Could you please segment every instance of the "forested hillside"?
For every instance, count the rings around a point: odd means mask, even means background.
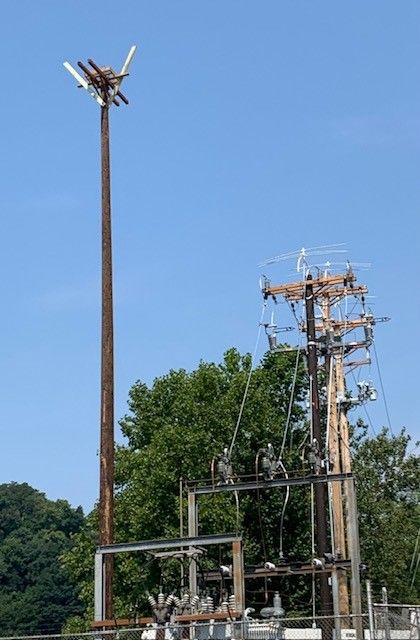
[[[64,622],[70,615],[81,615],[83,608],[78,596],[77,585],[64,568],[60,559],[62,554],[70,548],[72,535],[80,530],[84,519],[82,508],[73,509],[66,500],[50,501],[45,495],[26,484],[0,484],[0,635],[34,634],[45,632],[53,633],[60,632]]]

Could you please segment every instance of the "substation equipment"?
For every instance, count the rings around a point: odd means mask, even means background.
[[[377,318],[365,310],[366,286],[356,285],[356,277],[350,265],[341,275],[319,274],[314,279],[308,271],[301,281],[272,286],[266,278],[263,282],[262,291],[264,299],[283,297],[293,310],[298,301],[304,301],[305,318],[299,322],[299,330],[307,339],[306,347],[287,347],[276,342],[279,330],[273,322],[265,325],[271,351],[294,351],[305,354],[310,385],[308,404],[311,426],[308,460],[311,473],[290,476],[276,459],[273,447],[269,444],[258,452],[259,465],[254,476],[238,477],[233,472],[228,448],[212,460],[211,482],[189,481],[185,483],[188,506],[188,537],[98,546],[95,558],[95,628],[110,626],[119,621],[106,620],[106,576],[104,560],[106,556],[136,551],[152,553],[158,559],[178,557],[189,558],[188,593],[149,596],[153,618],[141,618],[140,622],[154,622],[161,625],[170,619],[176,624],[204,623],[213,620],[248,621],[250,616],[245,601],[245,581],[250,580],[301,575],[311,575],[319,581],[320,615],[334,616],[336,634],[340,632],[340,620],[346,615],[352,622],[358,640],[363,638],[360,580],[361,565],[355,481],[351,468],[348,413],[351,408],[376,399],[377,393],[371,381],[358,381],[356,396],[352,396],[346,385],[345,372],[370,362],[369,349],[373,341],[373,325],[389,318]],[[309,486],[315,497],[315,519],[316,555],[308,562],[266,562],[263,566],[245,567],[242,538],[236,534],[198,535],[198,502],[201,495],[291,489],[298,486]],[[232,545],[232,564],[207,573],[206,581],[230,579],[233,583],[233,591],[214,611],[214,602],[200,594],[200,579],[197,560],[209,545]],[[327,384],[323,400],[327,407],[327,428],[321,426],[318,375],[321,360]],[[337,318],[335,312],[344,298],[362,306],[358,318],[346,316]],[[265,616],[277,621],[284,615],[279,594],[275,593],[273,607],[265,607]],[[323,640],[332,639],[332,631],[321,624]],[[366,352],[363,358],[355,360],[354,355],[360,348]],[[362,335],[353,340],[353,331],[361,331]]]

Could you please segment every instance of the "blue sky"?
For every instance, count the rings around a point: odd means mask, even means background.
[[[99,109],[62,67],[62,62],[92,59],[118,68],[132,43],[139,47],[124,89],[131,103],[111,113],[116,336],[116,417],[124,415],[128,389],[138,378],[148,382],[172,368],[194,368],[201,358],[218,361],[231,344],[246,352],[253,349],[261,305],[257,264],[265,258],[304,246],[346,242],[351,259],[372,262],[372,268],[361,275],[374,295],[374,313],[393,317],[391,323],[377,326],[376,345],[394,431],[405,425],[411,434],[420,436],[417,407],[418,383],[415,322],[420,314],[417,277],[418,241],[420,116],[419,109],[419,2],[357,1],[351,3],[298,1],[196,0],[102,2],[24,1],[3,4],[0,47],[3,70],[2,129],[0,154],[2,337],[0,422],[2,443],[1,482],[26,481],[55,498],[64,497],[89,509],[96,499],[98,479],[100,258],[99,195]],[[382,400],[370,411],[376,427],[387,421]],[[281,281],[286,275],[284,264],[270,269],[273,280]]]

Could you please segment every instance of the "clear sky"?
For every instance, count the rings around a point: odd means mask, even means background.
[[[131,105],[114,110],[111,115],[116,336],[116,417],[124,415],[128,390],[138,378],[147,382],[175,367],[194,368],[201,359],[218,361],[229,346],[252,352],[261,308],[257,264],[268,257],[305,246],[346,241],[351,259],[372,262],[372,269],[361,274],[375,296],[374,313],[391,316],[393,322],[376,327],[376,344],[394,431],[404,425],[418,437],[418,341],[415,326],[420,313],[418,292],[420,99],[420,4],[415,1],[335,1],[161,0],[96,1],[23,0],[2,4],[1,49],[2,69],[0,177],[1,209],[1,451],[0,482],[26,481],[53,498],[64,497],[89,509],[96,499],[98,482],[100,265],[99,108],[64,70],[61,62],[94,59],[98,64],[119,67],[132,43],[139,48],[124,88]],[[376,427],[387,421],[382,399],[371,411]],[[274,281],[286,276],[284,264],[269,270]]]

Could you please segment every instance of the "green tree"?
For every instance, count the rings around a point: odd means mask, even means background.
[[[129,413],[120,423],[128,443],[118,448],[116,466],[116,540],[125,541],[179,536],[179,478],[195,479],[209,477],[211,459],[231,442],[250,368],[250,358],[231,349],[220,364],[202,362],[194,372],[173,371],[155,380],[151,388],[140,382],[131,387],[129,398]],[[301,402],[306,388],[305,371],[299,367],[290,424],[286,435],[285,428],[296,362],[294,353],[268,353],[253,373],[238,435],[234,446],[232,460],[235,474],[253,473],[257,450],[271,442],[278,454],[285,435],[286,444],[283,459],[287,470],[307,473],[309,469],[303,454],[308,430]],[[283,489],[240,495],[239,523],[237,517],[235,498],[233,493],[199,499],[200,533],[209,533],[233,531],[238,528],[244,536],[245,560],[247,564],[279,560],[280,514],[286,497]],[[151,562],[148,558],[134,554],[117,556],[115,593],[116,615],[126,615],[138,600],[141,611],[147,611],[146,589],[153,591],[164,582],[167,589],[179,587],[179,564]],[[368,515],[376,509],[377,496],[371,491],[373,474],[379,469],[388,477],[392,460],[384,454],[382,444],[375,439],[363,438],[355,441],[355,466],[359,486],[363,560],[371,566],[380,562],[380,536],[389,535],[384,530],[371,528]],[[292,560],[310,560],[310,493],[308,487],[292,488],[284,520],[283,539],[284,553]],[[76,536],[76,546],[65,556],[66,566],[81,585],[81,595],[88,608],[87,619],[92,618],[93,588],[93,553],[97,538],[97,510],[87,518],[83,531]],[[265,585],[271,590],[280,588],[287,613],[310,613],[311,590],[309,577],[293,577],[274,581],[268,585],[252,582],[246,599],[257,606],[265,603]],[[403,497],[419,478],[418,466],[406,461],[405,451],[400,449],[399,490],[388,497],[389,513],[409,497]],[[400,526],[415,530],[414,513],[408,508],[399,508]],[[377,575],[399,589],[396,575],[381,565]],[[229,559],[210,552],[202,568],[212,568]],[[402,550],[405,565],[410,562],[409,543]],[[406,585],[410,581],[406,574],[399,578]],[[372,555],[372,545],[376,545],[376,555]]]
[[[60,555],[71,547],[71,536],[80,530],[84,518],[81,508],[73,509],[65,500],[50,501],[43,494],[26,484],[0,484],[0,627],[2,635],[25,634],[47,632],[59,632],[66,619],[72,614],[80,615],[83,610],[74,583],[62,565]]]
[[[250,355],[241,356],[236,350],[230,349],[220,364],[202,362],[194,372],[175,371],[155,380],[151,388],[140,382],[134,385],[129,394],[129,413],[120,423],[128,444],[118,448],[116,466],[116,538],[121,541],[179,536],[179,509],[178,486],[180,477],[192,479],[209,477],[211,459],[231,442],[251,363]],[[253,373],[239,431],[233,451],[232,462],[236,474],[253,472],[257,450],[271,442],[278,454],[283,438],[294,375],[296,357],[294,353],[268,354]],[[244,534],[246,559],[250,564],[265,557],[276,562],[279,557],[279,515],[284,502],[284,490],[261,492],[256,501],[255,496],[240,496],[239,527]],[[158,563],[148,563],[137,556],[118,556],[116,564],[116,601],[118,614],[125,614],[138,597],[141,605],[148,606],[141,599],[147,588],[154,589],[161,579],[175,580],[173,566],[167,562],[162,569],[169,574],[161,576]],[[310,538],[302,532],[301,523],[309,521],[309,491],[297,489],[292,491],[285,519],[284,549],[292,556],[310,558]],[[66,556],[66,563],[73,575],[83,583],[82,593],[91,608],[88,615],[92,615],[92,552],[97,539],[96,512],[88,518],[85,530],[78,536],[75,550]],[[235,498],[229,495],[200,499],[200,532],[234,531],[238,525]],[[298,370],[296,390],[284,459],[287,469],[301,469],[300,448],[305,435],[301,403],[304,374],[303,367]],[[307,605],[310,597],[308,588],[296,578],[292,588],[285,583],[283,593],[286,599],[293,593],[295,609]],[[261,605],[265,597],[263,592],[254,596]],[[219,560],[210,555],[209,563],[215,566]],[[179,563],[175,573],[179,577]]]
[[[387,429],[383,429],[376,437],[370,439],[362,437],[356,445],[353,460],[353,467],[356,475],[360,530],[361,552],[363,560],[368,563],[373,587],[379,594],[380,586],[387,585],[390,601],[412,603],[417,603],[420,595],[420,574],[415,581],[409,569],[420,525],[420,457],[408,452],[410,437],[404,430],[398,435],[391,435]]]

